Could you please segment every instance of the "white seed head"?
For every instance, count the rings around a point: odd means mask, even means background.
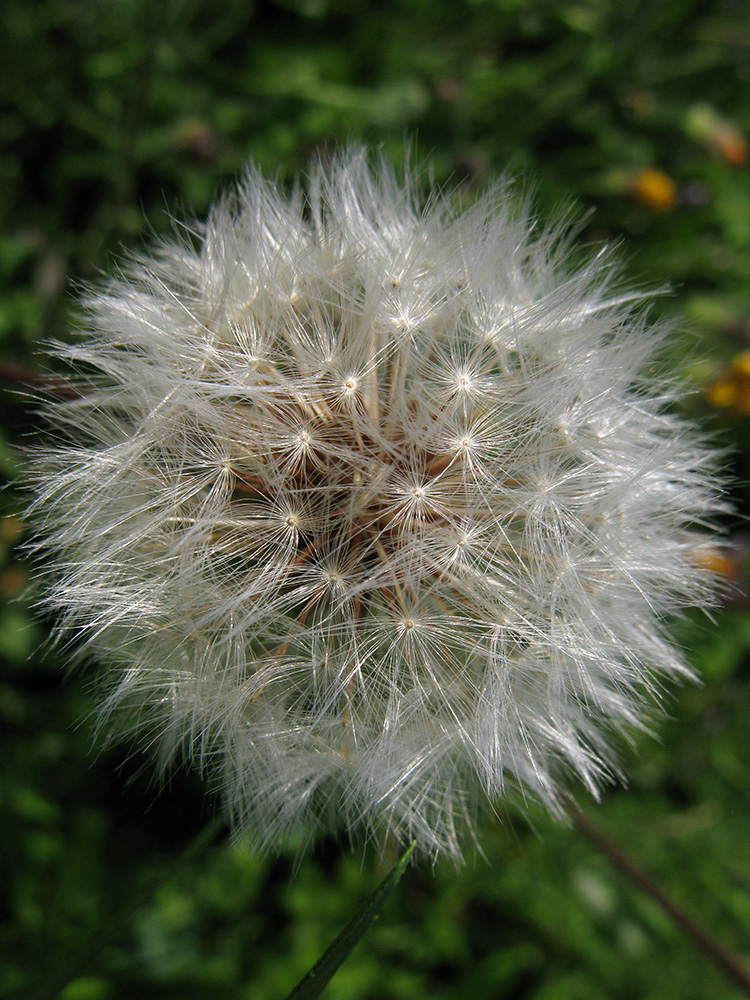
[[[163,766],[187,755],[222,785],[231,814],[261,848],[331,829],[416,839],[425,852],[461,854],[462,836],[479,805],[519,789],[556,807],[565,778],[576,773],[593,791],[612,774],[611,735],[640,725],[664,678],[689,673],[662,624],[666,615],[711,601],[714,583],[696,554],[718,509],[714,459],[690,426],[664,407],[672,393],[651,369],[663,333],[648,326],[635,296],[612,293],[612,269],[603,255],[572,271],[564,232],[537,228],[506,183],[463,212],[447,196],[419,202],[416,183],[354,151],[312,171],[307,193],[287,196],[252,169],[236,194],[219,202],[194,240],[168,242],[87,299],[92,333],[63,353],[76,371],[77,398],[47,406],[57,441],[35,453],[38,543],[48,554],[48,602],[60,615],[61,629],[84,638],[109,682],[102,719],[118,714],[159,748]]]

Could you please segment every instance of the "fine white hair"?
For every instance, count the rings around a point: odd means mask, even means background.
[[[87,294],[88,334],[59,352],[72,367],[77,396],[44,407],[55,433],[34,455],[36,544],[46,552],[46,601],[59,615],[61,634],[82,639],[107,680],[101,724],[115,723],[156,746],[162,768],[188,757],[222,786],[231,816],[260,849],[332,829],[416,841],[424,853],[459,855],[476,809],[519,789],[557,808],[566,778],[576,774],[593,793],[615,773],[610,738],[643,725],[664,681],[690,672],[665,630],[665,619],[687,606],[708,605],[716,589],[706,556],[710,524],[721,507],[713,454],[691,425],[673,412],[674,389],[653,362],[665,332],[649,323],[637,293],[622,293],[606,251],[574,266],[566,226],[540,227],[509,183],[500,183],[465,209],[444,192],[422,200],[418,178],[352,149],[312,170],[290,196],[251,167],[239,188],[217,203],[206,222],[139,256],[108,284]]]

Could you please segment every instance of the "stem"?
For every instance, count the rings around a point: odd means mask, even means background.
[[[59,376],[29,369],[11,362],[0,362],[0,380],[50,392],[62,397],[73,398],[79,397],[83,394],[67,380]]]
[[[563,804],[576,829],[605,855],[617,870],[621,872],[631,883],[657,903],[733,983],[750,996],[750,973],[737,957],[731,952],[691,915],[681,908],[628,853],[602,831],[578,806],[572,799],[566,797]]]

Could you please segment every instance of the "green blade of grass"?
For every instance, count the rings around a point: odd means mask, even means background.
[[[318,997],[378,915],[382,907],[394,890],[404,871],[415,846],[413,841],[396,865],[368,898],[359,910],[320,958],[293,989],[285,1000],[314,1000]]]

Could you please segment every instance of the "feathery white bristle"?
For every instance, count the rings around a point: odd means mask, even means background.
[[[41,547],[48,551],[48,603],[60,613],[60,629],[84,637],[108,674],[107,720],[114,709],[157,745],[164,766],[185,754],[222,783],[231,814],[261,848],[333,827],[416,840],[425,852],[460,854],[462,833],[478,805],[520,787],[554,806],[567,771],[594,790],[612,774],[609,735],[639,725],[663,678],[689,673],[664,633],[663,618],[687,606],[709,604],[715,586],[696,553],[719,506],[713,456],[684,421],[664,409],[672,392],[645,368],[663,339],[634,306],[640,296],[613,291],[612,267],[605,254],[572,271],[564,231],[538,228],[508,186],[501,184],[467,211],[453,211],[449,197],[435,196],[422,208],[416,182],[354,150],[312,170],[307,196],[287,197],[252,168],[236,194],[219,202],[195,241],[167,242],[88,298],[90,335],[61,352],[78,372],[79,398],[47,407],[59,441],[36,454],[36,519]]]

